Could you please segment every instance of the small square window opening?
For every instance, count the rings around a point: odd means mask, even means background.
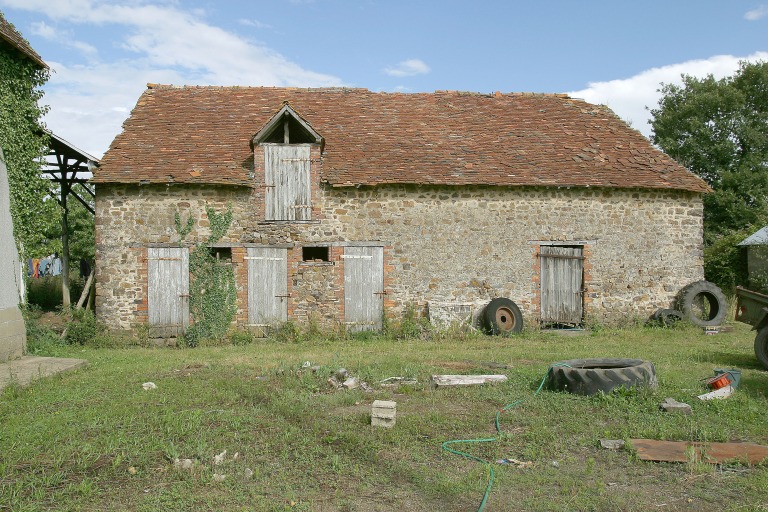
[[[326,246],[306,246],[302,248],[302,257],[303,261],[307,262],[320,261],[326,262],[330,261],[330,248]]]

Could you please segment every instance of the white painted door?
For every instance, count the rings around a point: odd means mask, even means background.
[[[150,337],[176,337],[184,334],[189,323],[189,275],[188,248],[148,248],[147,256],[148,292],[148,312],[150,331]]]
[[[349,331],[376,330],[382,327],[384,287],[383,280],[383,247],[346,247],[344,251],[344,285],[345,307],[345,322]]]

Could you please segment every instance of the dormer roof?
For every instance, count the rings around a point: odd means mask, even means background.
[[[265,125],[261,130],[255,134],[252,140],[252,144],[256,145],[267,142],[284,143],[288,144],[293,143],[309,143],[322,144],[322,138],[286,101],[282,107]]]

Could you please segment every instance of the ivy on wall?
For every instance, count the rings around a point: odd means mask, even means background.
[[[194,322],[184,336],[187,346],[197,346],[201,339],[220,339],[225,336],[236,314],[236,288],[234,272],[230,262],[218,259],[209,246],[215,244],[225,235],[231,224],[233,218],[231,204],[225,213],[218,214],[213,208],[206,206],[206,211],[210,224],[211,234],[206,243],[197,243],[189,258],[190,282],[189,300],[190,315]],[[177,231],[182,239],[191,229],[189,220],[183,228],[178,214],[176,214]]]
[[[55,201],[43,201],[48,193],[48,184],[40,175],[40,159],[46,152],[46,141],[38,128],[40,118],[48,109],[37,105],[43,94],[40,88],[50,76],[48,69],[40,69],[9,46],[3,44],[0,48],[0,145],[3,149],[9,176],[11,213],[13,218],[15,238],[27,252],[45,243],[46,238],[45,231],[50,227],[44,223],[58,220],[59,215],[47,216],[44,211],[48,206],[54,213],[58,211]]]

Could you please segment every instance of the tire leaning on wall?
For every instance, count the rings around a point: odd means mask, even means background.
[[[694,325],[702,327],[719,326],[725,321],[728,307],[725,296],[721,290],[715,284],[705,280],[701,280],[692,283],[684,287],[679,293],[677,303],[677,309],[681,311],[684,317]]]
[[[493,335],[519,333],[523,328],[523,319],[522,314],[518,306],[510,299],[501,297],[493,299],[484,310],[482,315],[483,325],[487,333]]]

